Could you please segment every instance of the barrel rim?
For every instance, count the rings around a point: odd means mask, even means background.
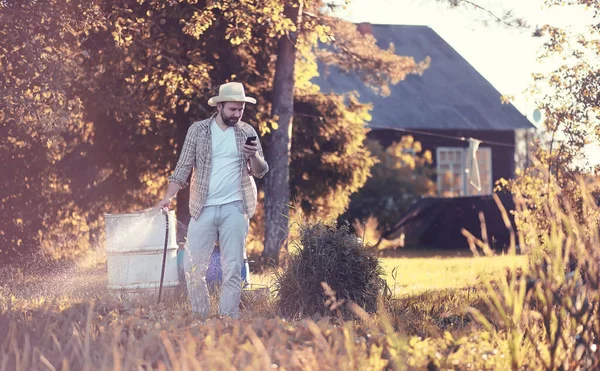
[[[145,250],[141,249],[135,249],[119,250],[105,249],[107,256],[110,255],[152,255],[161,254],[164,252],[164,248],[160,247]],[[175,251],[180,249],[175,246],[167,246],[167,251]]]
[[[136,290],[145,291],[149,291],[158,290],[159,286],[159,282],[150,282],[146,283],[130,283],[125,285],[113,284],[108,284],[106,288],[110,291],[138,291]],[[171,281],[163,282],[163,288],[170,287],[177,287],[182,283],[178,281]]]
[[[106,213],[104,214],[105,218],[127,217],[138,217],[147,215],[151,213],[155,213],[158,214],[158,209],[151,209],[147,210],[144,210],[135,212],[125,213],[114,214],[112,213]],[[169,215],[174,215],[176,211],[172,210],[169,210]]]

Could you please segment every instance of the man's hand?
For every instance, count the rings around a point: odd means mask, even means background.
[[[257,153],[258,149],[258,147],[255,143],[255,145],[252,145],[244,144],[243,151],[244,155],[249,159],[255,157]]]
[[[167,188],[167,190],[165,194],[163,199],[157,204],[158,209],[163,209],[168,211],[169,208],[171,203],[171,199],[173,199],[177,193],[181,188],[181,186],[180,185],[176,183],[170,182]]]
[[[267,165],[266,163],[258,151],[258,146],[254,145],[244,145],[243,151],[246,157],[249,168],[252,175],[257,176],[254,174],[262,174],[265,169]]]
[[[170,206],[171,200],[169,199],[164,199],[160,201],[157,206],[160,209],[164,209],[168,210]]]

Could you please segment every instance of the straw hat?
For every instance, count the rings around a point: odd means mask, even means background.
[[[219,95],[212,97],[208,100],[208,104],[213,107],[217,105],[217,103],[224,102],[245,102],[255,104],[257,99],[245,96],[244,88],[242,84],[237,82],[232,82],[221,85],[219,88]]]

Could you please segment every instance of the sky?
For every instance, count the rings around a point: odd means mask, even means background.
[[[338,16],[353,22],[368,22],[376,24],[404,24],[429,26],[441,36],[493,85],[504,95],[514,96],[513,104],[536,125],[532,117],[536,104],[526,91],[533,81],[531,76],[533,72],[547,71],[551,66],[540,64],[537,57],[543,40],[530,36],[536,25],[550,24],[556,26],[580,30],[592,21],[592,13],[581,7],[543,7],[544,0],[479,0],[473,1],[501,16],[507,10],[512,10],[515,15],[526,20],[531,28],[525,29],[518,29],[499,24],[483,11],[469,7],[449,8],[444,1],[428,0],[352,0],[347,9],[338,11]],[[590,146],[586,151],[586,157],[591,158],[593,164],[600,164],[600,146]]]

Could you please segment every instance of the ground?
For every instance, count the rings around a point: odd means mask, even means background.
[[[427,292],[451,289],[461,289],[477,287],[483,274],[490,277],[508,267],[523,266],[526,262],[526,257],[502,255],[493,257],[469,257],[470,252],[426,251],[411,251],[397,251],[393,256],[381,257],[380,261],[386,272],[386,279],[395,296],[400,298],[416,296]],[[43,297],[47,299],[66,297],[76,300],[81,300],[108,295],[107,286],[107,272],[105,260],[101,252],[95,252],[73,264],[55,269],[41,274],[21,273],[13,271],[7,275],[13,278],[10,289],[13,295],[22,298]],[[251,275],[252,283],[258,286],[269,286],[273,276],[270,272]],[[8,272],[4,272],[5,278]]]
[[[4,270],[3,274],[11,276],[0,289],[0,337],[7,339],[0,346],[0,359],[8,360],[0,363],[0,370],[55,369],[205,369],[338,369],[340,364],[349,369],[393,369],[430,367],[447,364],[459,369],[505,369],[505,362],[500,362],[508,351],[487,333],[478,330],[467,311],[470,306],[484,310],[478,280],[483,275],[504,274],[506,267],[523,266],[526,258],[502,256],[486,258],[470,258],[463,256],[443,256],[416,257],[412,253],[410,257],[381,258],[388,283],[396,295],[379,313],[348,322],[338,318],[335,310],[328,316],[290,322],[278,317],[275,305],[264,298],[250,303],[243,311],[241,321],[214,317],[204,322],[189,313],[186,301],[168,294],[163,303],[157,306],[154,298],[134,301],[117,300],[108,295],[106,269],[101,256],[89,256],[78,264],[56,270],[47,274],[35,274]],[[253,276],[255,284],[268,284],[272,277],[267,273]],[[461,346],[468,339],[469,347]]]

